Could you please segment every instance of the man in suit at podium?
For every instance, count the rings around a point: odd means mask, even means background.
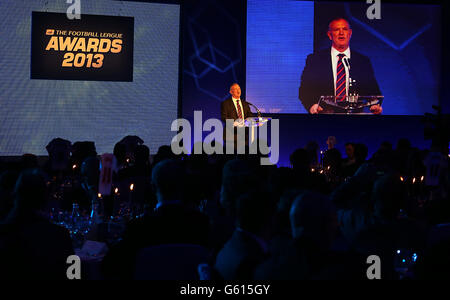
[[[245,119],[253,116],[249,104],[245,101],[241,101],[241,89],[238,83],[233,83],[230,87],[230,91],[231,97],[227,99],[221,103],[221,119],[224,123],[228,119],[234,120],[234,126],[238,125],[236,121],[240,119],[244,120]],[[234,132],[229,135],[233,136],[233,140],[236,144],[237,137],[235,129]],[[224,142],[228,141],[226,133],[227,129],[224,126]],[[248,145],[248,130],[246,129],[245,145]]]
[[[227,119],[231,119],[235,120],[240,119],[244,119],[252,116],[249,104],[246,102],[241,100],[241,88],[237,83],[233,83],[230,88],[230,91],[231,97],[227,99],[221,103],[221,118],[224,123]]]
[[[337,18],[330,22],[327,34],[332,44],[331,49],[322,50],[309,55],[306,60],[306,64],[301,77],[301,82],[299,90],[299,98],[307,111],[312,114],[337,112],[333,107],[329,107],[325,105],[321,106],[317,104],[321,96],[326,96],[333,95],[344,100],[345,96],[349,95],[349,78],[355,81],[354,91],[361,96],[381,95],[381,93],[369,58],[355,51],[351,51],[349,45],[352,34],[352,30],[348,21],[342,18]],[[372,105],[369,110],[374,114],[382,114],[382,107],[379,105]]]

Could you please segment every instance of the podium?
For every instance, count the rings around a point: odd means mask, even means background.
[[[259,116],[261,117],[249,117],[243,120],[239,119],[235,121],[235,126],[238,127],[247,127],[249,128],[250,138],[250,143],[253,143],[255,138],[255,132],[257,128],[262,126],[272,119],[270,118],[272,117],[263,117]]]
[[[368,96],[350,95],[345,97],[345,100],[341,101],[336,96],[321,96],[318,105],[324,108],[324,104],[329,108],[333,109],[332,114],[370,114],[362,112],[364,108],[370,107],[374,105],[380,105],[381,107],[384,97],[385,96]],[[331,113],[324,110],[324,114]]]
[[[262,126],[266,123],[272,119],[269,117],[248,117],[250,118],[246,118],[244,123],[247,124],[244,126],[249,127],[250,135],[250,143],[253,143],[254,141],[255,136],[255,132],[257,129],[257,128]]]

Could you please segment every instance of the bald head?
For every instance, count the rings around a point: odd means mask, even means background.
[[[336,19],[331,20],[328,26],[328,31],[330,31],[333,26],[335,22],[344,22],[349,26],[347,27],[351,29],[351,26],[347,19],[340,17],[338,18],[334,18]]]
[[[234,83],[230,86],[230,94],[236,99],[240,99],[241,93],[241,89],[239,85],[240,84]]]
[[[342,18],[337,18],[332,20],[329,24],[327,35],[332,42],[332,46],[338,51],[343,52],[349,47],[349,43],[352,35],[352,31],[351,27],[349,23],[346,19]]]
[[[290,210],[290,220],[293,238],[298,238],[305,237],[314,240],[319,246],[328,247],[334,238],[334,235],[337,229],[336,211],[329,198],[323,195],[311,192],[304,192],[295,198]]]
[[[152,171],[152,178],[151,180],[156,190],[158,198],[158,201],[173,200],[182,200],[181,197],[183,193],[183,183],[185,179],[185,171],[181,162],[177,160],[171,159],[166,159],[156,164]]]

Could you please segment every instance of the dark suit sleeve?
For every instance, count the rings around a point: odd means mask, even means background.
[[[316,99],[316,94],[314,91],[314,84],[315,86],[314,80],[313,59],[313,55],[308,55],[305,66],[302,73],[299,91],[299,98],[303,105],[305,109],[309,112],[312,105],[318,102],[318,99]]]

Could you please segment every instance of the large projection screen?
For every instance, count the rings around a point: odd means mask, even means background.
[[[259,107],[261,111],[268,113],[304,114],[308,113],[299,98],[299,89],[302,75],[308,55],[322,51],[329,51],[330,57],[320,56],[323,63],[324,58],[331,60],[331,43],[327,35],[328,23],[335,18],[343,17],[348,20],[353,31],[350,42],[350,50],[362,54],[370,59],[375,77],[383,96],[383,115],[404,115],[417,116],[429,112],[434,112],[432,105],[438,105],[441,77],[441,6],[433,4],[407,4],[381,3],[381,19],[369,19],[366,12],[370,6],[364,2],[340,2],[277,0],[248,0],[247,22],[246,99]],[[308,81],[305,91],[317,85],[323,86],[324,72],[315,65],[311,68],[316,68],[318,76],[316,81]],[[358,65],[353,63],[351,73],[356,74]],[[323,96],[335,96],[327,91],[323,91]],[[359,73],[366,71],[368,64],[364,64],[364,70],[358,69]],[[332,80],[328,84],[335,84]]]
[[[65,13],[70,4],[59,0],[1,0],[0,5],[0,104],[0,155],[5,156],[21,155],[25,153],[40,155],[46,155],[45,146],[54,138],[59,137],[72,141],[94,141],[98,153],[112,152],[115,144],[127,135],[136,135],[142,138],[153,154],[160,145],[170,143],[173,134],[170,130],[171,121],[177,118],[179,63],[180,5],[107,0],[81,1],[81,19],[86,15],[130,17],[134,20],[134,30],[132,66],[132,78],[127,74],[127,81],[109,81],[92,80],[31,79],[30,75],[32,36],[32,12],[46,12]]]

